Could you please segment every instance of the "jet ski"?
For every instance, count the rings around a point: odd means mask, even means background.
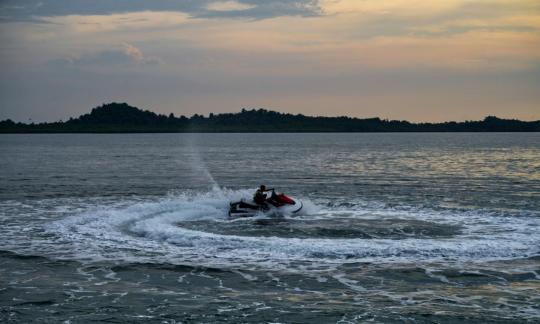
[[[260,213],[276,215],[285,215],[296,214],[304,207],[300,200],[293,199],[282,193],[277,194],[273,189],[270,197],[266,199],[265,204],[261,205],[257,204],[252,200],[247,201],[243,199],[237,202],[230,203],[229,218],[252,217]]]

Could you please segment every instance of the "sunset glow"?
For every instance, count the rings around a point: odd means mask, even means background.
[[[244,107],[262,107],[279,111],[317,115],[344,115],[425,121],[478,119],[488,115],[529,120],[540,118],[540,2],[530,0],[454,0],[450,1],[360,0],[283,1],[202,1],[197,5],[180,3],[176,7],[165,1],[151,1],[145,6],[125,8],[111,0],[109,5],[90,7],[83,1],[68,8],[46,2],[37,7],[32,1],[6,1],[1,9],[0,56],[2,65],[0,118],[47,120],[67,119],[107,101],[122,101],[163,113],[187,114],[237,111]]]

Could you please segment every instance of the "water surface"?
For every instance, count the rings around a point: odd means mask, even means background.
[[[226,134],[0,135],[0,320],[24,323],[35,320],[46,323],[128,322],[163,323],[196,322],[401,322],[537,322],[540,315],[540,134]],[[248,196],[262,183],[304,200],[305,206],[302,215],[279,217],[261,215],[252,219],[227,219],[228,202]]]

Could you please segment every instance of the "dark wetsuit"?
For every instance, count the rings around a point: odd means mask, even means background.
[[[255,203],[256,203],[259,205],[265,205],[265,203],[267,196],[262,190],[258,189],[254,195],[253,199]]]

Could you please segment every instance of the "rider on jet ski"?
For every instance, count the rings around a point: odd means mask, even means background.
[[[282,193],[276,194],[274,189],[268,189],[262,184],[253,196],[253,202],[242,200],[230,203],[229,217],[233,218],[244,217],[251,217],[255,216],[261,212],[265,213],[269,212],[273,215],[286,215],[298,213],[301,210],[303,206],[302,202],[287,196]],[[271,191],[272,193],[269,198],[265,192]]]
[[[275,190],[273,189],[266,189],[265,185],[261,185],[260,187],[255,193],[253,197],[254,202],[259,205],[265,207],[267,206],[266,202],[267,198],[267,194],[264,193],[266,192]]]

